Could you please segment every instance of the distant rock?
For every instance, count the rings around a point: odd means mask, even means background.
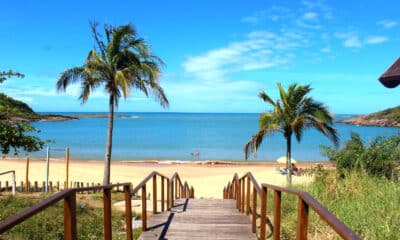
[[[42,122],[47,121],[63,121],[79,119],[77,117],[71,116],[58,115],[50,114],[46,114],[44,115],[38,115],[40,116],[38,121]]]
[[[90,113],[86,113],[84,114],[76,114],[72,115],[73,117],[78,118],[108,118],[108,114],[104,114]],[[125,114],[114,114],[114,118],[129,118],[132,116]]]
[[[392,108],[391,108],[381,111],[370,114],[358,116],[347,120],[340,121],[341,123],[348,124],[358,125],[369,126],[392,127],[400,127],[400,106]]]

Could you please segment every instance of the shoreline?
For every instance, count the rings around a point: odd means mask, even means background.
[[[187,181],[189,185],[194,187],[196,198],[221,198],[223,189],[236,173],[241,176],[248,172],[252,172],[256,180],[260,183],[267,183],[282,186],[286,186],[286,176],[279,173],[279,167],[284,167],[284,164],[269,162],[236,162],[214,161],[193,162],[171,161],[111,161],[111,183],[131,182],[133,186],[137,186],[140,182],[152,172],[156,171],[164,175],[169,177],[178,172],[183,182]],[[71,159],[69,166],[69,182],[98,183],[102,183],[104,167],[104,162],[97,160],[89,160]],[[17,186],[21,181],[25,183],[26,167],[26,158],[0,158],[1,172],[15,169]],[[29,180],[32,184],[36,180],[40,185],[46,178],[46,160],[33,158],[29,163]],[[64,159],[55,159],[51,158],[49,166],[49,181],[55,183],[59,181],[61,185],[66,179],[66,165]],[[293,176],[293,184],[306,184],[312,181],[312,176]],[[302,169],[318,165],[316,163],[302,163],[295,164]],[[0,176],[0,181],[11,181],[10,176]],[[321,163],[326,167],[331,167],[332,163]]]
[[[277,163],[276,161],[240,161],[218,160],[195,160],[197,161],[189,160],[151,160],[145,159],[147,160],[111,160],[111,165],[118,164],[129,164],[133,165],[137,164],[154,165],[216,165],[227,166],[225,165],[234,166],[283,166],[284,164]],[[314,166],[315,165],[320,164],[324,166],[334,166],[331,162],[323,160],[319,161],[305,161],[297,162],[296,165],[300,167]],[[70,157],[70,162],[79,163],[92,163],[96,164],[100,163],[104,163],[104,159],[71,159]],[[0,158],[0,161],[11,161],[26,162],[26,157],[7,157],[3,158]],[[30,161],[46,162],[46,158],[29,157]],[[51,157],[49,161],[60,162],[64,162],[66,158],[56,157],[58,158]]]

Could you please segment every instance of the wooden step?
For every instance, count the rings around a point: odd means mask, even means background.
[[[248,239],[257,239],[255,234],[251,232],[251,226],[249,217],[244,214],[239,212],[235,207],[235,201],[228,199],[179,199],[175,201],[174,207],[170,211],[157,214],[151,217],[148,223],[148,230],[141,235],[139,239],[145,240],[152,239],[175,239],[179,240],[184,239],[219,239],[223,240]]]

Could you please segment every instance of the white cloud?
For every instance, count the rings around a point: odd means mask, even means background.
[[[318,14],[314,12],[307,12],[303,15],[303,19],[308,20],[313,20],[317,19]]]
[[[243,41],[233,42],[224,47],[211,50],[198,56],[189,57],[183,64],[185,72],[193,74],[202,79],[207,80],[216,80],[224,78],[225,74],[241,71],[264,69],[282,65],[288,63],[293,57],[289,51],[300,47],[302,43],[299,41],[300,35],[284,33],[279,34],[266,31],[255,31],[248,34]]]
[[[344,40],[343,44],[345,47],[354,48],[361,48],[362,46],[360,39],[356,36],[351,36],[353,37],[350,37]]]
[[[344,47],[351,48],[360,48],[362,47],[362,43],[358,34],[359,33],[353,32],[345,32],[343,33],[335,33],[335,37],[343,41],[342,43]]]
[[[378,44],[388,41],[388,38],[383,36],[370,36],[365,39],[365,43],[368,44]]]
[[[290,9],[280,6],[274,6],[270,8],[270,9],[257,11],[252,14],[241,19],[241,21],[245,23],[249,23],[255,25],[260,24],[268,20],[275,22],[292,17],[293,17],[293,14]]]
[[[392,28],[398,25],[399,24],[395,21],[389,20],[383,20],[378,22],[377,21],[377,25],[387,29]]]
[[[361,41],[361,38],[358,33],[354,32],[346,32],[344,33],[337,33],[335,34],[336,38],[343,40],[343,44],[345,47],[352,48],[360,48],[364,46],[365,45],[369,45],[380,44],[385,42],[388,41],[388,38],[384,36],[368,36],[364,38],[363,37]]]
[[[22,101],[28,104],[35,104],[35,103],[32,97],[20,96],[15,97],[16,100]]]

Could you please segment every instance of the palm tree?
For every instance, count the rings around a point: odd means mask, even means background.
[[[286,92],[280,83],[277,83],[280,95],[280,99],[275,102],[264,92],[259,92],[259,97],[265,102],[273,106],[273,111],[260,114],[259,125],[259,130],[244,147],[246,161],[252,151],[256,157],[257,150],[266,136],[276,132],[281,132],[284,136],[286,140],[286,158],[287,156],[286,166],[288,170],[287,179],[288,184],[291,184],[291,174],[292,170],[291,157],[291,140],[293,133],[300,143],[304,130],[314,128],[329,138],[335,146],[338,146],[339,138],[336,129],[332,127],[333,123],[333,117],[325,105],[316,101],[307,95],[311,90],[310,85],[300,86],[293,84],[289,86]]]
[[[58,91],[65,91],[69,85],[80,82],[81,90],[79,98],[83,104],[86,103],[91,93],[100,87],[104,87],[109,97],[109,109],[104,171],[103,185],[107,185],[110,181],[110,164],[112,149],[113,121],[114,117],[114,107],[118,108],[118,103],[121,97],[127,98],[132,89],[136,89],[142,92],[147,96],[152,95],[156,98],[163,107],[168,107],[169,103],[165,94],[158,81],[163,63],[161,59],[156,56],[152,55],[149,47],[142,38],[138,38],[135,28],[130,24],[114,27],[107,25],[104,26],[105,38],[97,32],[97,24],[91,22],[91,28],[96,44],[95,49],[90,51],[83,66],[70,68],[63,72],[57,82],[56,86]]]

